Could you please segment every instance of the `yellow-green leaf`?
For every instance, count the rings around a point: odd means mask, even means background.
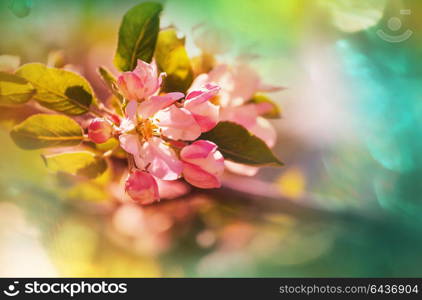
[[[209,140],[215,143],[220,151],[226,159],[243,164],[254,165],[272,164],[281,166],[283,164],[272,152],[265,142],[251,133],[242,126],[235,123],[225,121],[219,123],[215,128],[202,134],[199,139]]]
[[[84,176],[90,178],[94,178],[103,173],[107,168],[107,164],[105,160],[101,157],[97,157],[94,153],[86,151],[81,151],[79,152],[69,152],[57,154],[49,155],[44,155],[42,156],[47,167],[51,170],[55,172],[64,172],[69,173],[73,175]]]
[[[190,59],[189,58],[184,45],[184,39],[177,38],[177,32],[173,29],[167,29],[160,32],[158,36],[155,58],[159,69],[167,74],[163,81],[163,91],[176,91],[185,92],[190,86],[193,80],[193,72]]]
[[[255,94],[249,102],[249,103],[253,103],[257,104],[262,103],[268,103],[272,105],[272,110],[262,115],[263,117],[268,118],[275,118],[273,119],[280,118],[281,116],[281,110],[279,106],[268,97],[266,95],[260,94]]]
[[[79,124],[72,119],[62,115],[37,114],[32,116],[31,116],[13,128],[10,134],[15,143],[20,147],[28,150],[52,147],[75,146],[79,144],[83,139],[83,132]]]
[[[123,97],[119,92],[116,81],[116,79],[111,73],[111,72],[104,67],[99,67],[98,69],[98,73],[99,73],[102,79],[105,84],[116,98],[121,102],[119,103],[123,103]]]
[[[159,15],[162,10],[162,4],[146,2],[138,5],[129,10],[124,16],[119,31],[117,52],[114,59],[114,63],[119,70],[124,71],[130,71],[134,69],[138,59],[148,62],[152,59],[157,39],[159,28]]]
[[[51,68],[39,63],[33,63],[24,65],[17,70],[16,74],[24,78],[28,81],[35,87],[37,91],[33,98],[45,107],[63,113],[70,115],[80,115],[86,113],[89,109],[92,102],[95,101],[92,89],[89,83],[81,76],[73,72],[61,69]]]
[[[16,105],[23,104],[30,100],[35,93],[34,87],[25,79],[16,75],[4,72],[0,72],[0,106],[12,106]]]

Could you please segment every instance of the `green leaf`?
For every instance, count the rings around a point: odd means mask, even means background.
[[[123,97],[119,92],[116,81],[116,79],[111,73],[111,72],[104,67],[99,67],[98,69],[98,73],[99,73],[102,79],[105,84],[116,98],[121,102],[119,103],[123,103]]]
[[[260,139],[251,133],[242,126],[235,123],[225,121],[219,123],[215,128],[202,134],[199,139],[209,140],[217,144],[219,150],[226,159],[236,162],[251,165],[273,164],[282,166],[283,164],[272,152],[268,146]]]
[[[24,78],[28,81],[38,90],[33,98],[43,106],[56,111],[70,115],[80,115],[85,113],[89,110],[90,106],[94,99],[92,88],[84,78],[77,74],[63,69],[51,68],[39,63],[33,63],[24,65],[17,70],[16,74]]]
[[[2,72],[0,72],[0,106],[12,106],[16,105],[23,104],[30,100],[33,95],[35,94],[35,90],[31,84],[23,78],[13,74]]]
[[[62,115],[37,114],[28,118],[24,121],[13,128],[10,134],[15,143],[20,147],[28,150],[52,147],[75,146],[79,144],[83,139],[83,132],[79,124],[72,119]]]
[[[267,113],[262,115],[263,117],[268,118],[272,118],[276,119],[281,117],[281,110],[279,106],[269,98],[265,95],[261,94],[255,94],[249,101],[249,103],[253,103],[257,104],[262,103],[268,103],[272,105],[272,107],[273,107],[271,111]]]
[[[129,10],[124,16],[119,31],[117,52],[114,59],[114,63],[119,70],[124,71],[130,71],[134,69],[137,63],[137,60],[140,59],[146,62],[150,62],[153,56],[159,29],[159,15],[162,10],[162,4],[146,2],[138,5]]]
[[[101,157],[97,157],[94,153],[86,151],[82,151],[78,152],[71,152],[49,155],[44,155],[42,156],[47,167],[51,170],[55,172],[65,172],[74,175],[82,176],[90,178],[94,178],[98,176],[104,172],[107,168],[107,164],[105,160]]]
[[[190,86],[193,80],[193,72],[191,62],[184,46],[184,39],[177,38],[177,32],[173,29],[168,29],[160,32],[158,38],[155,56],[156,61],[159,69],[167,74],[163,81],[163,90],[168,92],[175,91],[185,92]]]

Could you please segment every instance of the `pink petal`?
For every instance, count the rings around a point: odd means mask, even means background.
[[[135,100],[131,100],[127,105],[125,111],[126,117],[130,120],[134,122],[136,121],[136,115],[138,106],[138,102]]]
[[[217,188],[221,187],[221,182],[218,177],[205,171],[199,167],[195,165],[187,163],[183,163],[183,175],[186,181],[194,186],[205,189],[212,188]]]
[[[210,82],[209,75],[205,73],[202,73],[197,76],[192,83],[188,91],[188,93],[192,92],[194,90],[200,89],[201,87]]]
[[[206,132],[214,128],[217,124],[219,120],[219,113],[220,111],[219,106],[215,105],[208,101],[201,103],[190,102],[185,104],[185,108],[191,112],[196,121],[200,127],[202,132]]]
[[[269,121],[262,117],[258,117],[256,121],[255,125],[252,126],[248,128],[248,130],[261,139],[271,148],[273,147],[276,141],[277,135],[277,133],[275,129],[271,124]]]
[[[125,151],[133,155],[137,168],[142,169],[144,169],[146,164],[145,164],[144,160],[141,159],[140,155],[140,151],[141,147],[138,135],[136,134],[121,134],[119,137],[120,145]]]
[[[251,166],[233,162],[231,161],[227,161],[226,159],[225,163],[225,167],[231,172],[239,175],[248,176],[252,176],[256,175],[260,168]]]
[[[143,89],[144,85],[140,78],[134,73],[132,72],[125,72],[118,77],[117,83],[120,90],[125,98],[129,100],[139,100],[143,98]]]
[[[218,148],[216,144],[207,140],[199,140],[183,148],[180,154],[182,159],[185,161],[190,162],[191,160],[207,158],[209,154],[215,152]]]
[[[140,144],[138,136],[135,134],[121,134],[119,137],[120,145],[125,151],[129,153],[134,155],[138,155],[139,154]]]
[[[130,174],[125,184],[125,189],[131,198],[136,201],[143,205],[150,204],[154,202],[159,200],[159,195],[158,186],[156,180],[149,174],[145,172],[138,170]]]
[[[145,142],[142,146],[141,157],[149,165],[148,170],[151,174],[160,179],[167,180],[174,180],[180,177],[183,168],[182,163],[178,158],[175,152],[159,138],[154,137]]]
[[[171,180],[173,181],[163,180],[157,179],[157,181],[160,197],[163,199],[174,199],[182,196],[190,192],[190,186],[187,184],[179,180]]]
[[[184,94],[179,92],[171,92],[173,93],[169,93],[162,96],[153,96],[141,103],[140,102],[139,109],[139,114],[144,118],[148,118],[152,116],[159,111],[169,106],[175,102],[176,101],[184,97]]]
[[[207,84],[206,84],[202,87],[198,89],[190,91],[187,95],[186,98],[185,104],[187,104],[191,102],[202,103],[208,100],[217,95],[220,89],[220,87],[219,86],[214,84],[209,83]]]
[[[236,98],[239,97],[245,100],[249,100],[258,89],[258,87],[260,80],[259,76],[254,69],[252,69],[249,65],[245,64],[238,64],[233,70],[233,74],[235,86],[232,94],[232,98]]]
[[[220,114],[220,119],[223,121],[229,121],[234,122],[243,126],[248,129],[255,125],[258,116],[258,112],[254,104],[249,104],[245,105],[230,107],[226,107],[221,109]]]
[[[168,108],[164,110],[159,111],[155,116],[158,121],[157,123],[161,129],[163,134],[168,137],[172,139],[179,140],[194,140],[199,137],[201,133],[201,129],[195,119],[189,111],[183,108],[179,108],[173,105]]]
[[[261,82],[260,82],[258,86],[257,90],[263,92],[275,92],[280,91],[285,89],[285,87],[280,86],[276,86],[265,84]]]
[[[211,174],[217,177],[220,177],[224,171],[224,159],[221,153],[217,150],[217,146],[213,143],[209,141],[203,140],[198,140],[182,149],[180,155],[181,159],[185,162],[200,167],[203,171]]]

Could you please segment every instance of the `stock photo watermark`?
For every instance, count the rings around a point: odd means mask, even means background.
[[[13,297],[19,295],[20,293],[27,294],[57,294],[68,295],[72,297],[79,294],[127,294],[127,283],[109,283],[104,281],[100,282],[84,282],[86,281],[68,283],[62,282],[41,282],[34,280],[36,281],[29,282],[19,285],[19,281],[14,281],[13,284],[9,284],[3,292],[6,296]]]
[[[413,31],[409,29],[407,29],[403,32],[400,34],[393,35],[385,32],[383,29],[379,29],[378,31],[377,29],[377,35],[382,39],[385,41],[392,43],[399,43],[405,41],[411,37],[413,33]],[[392,17],[388,20],[387,25],[388,29],[393,33],[398,33],[402,28],[402,22],[400,18],[398,17]],[[400,15],[411,15],[411,10],[409,9],[402,9],[404,10],[400,10]]]

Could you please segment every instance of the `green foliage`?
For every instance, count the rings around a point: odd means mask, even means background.
[[[130,71],[134,69],[138,58],[146,62],[150,62],[153,56],[159,29],[159,15],[162,10],[162,4],[146,2],[138,5],[129,10],[124,16],[119,31],[117,52],[114,59],[114,63],[119,70],[124,71]]]
[[[117,85],[116,78],[111,74],[109,70],[108,70],[104,67],[99,67],[98,69],[98,73],[99,73],[102,79],[105,84],[116,98],[121,102],[119,103],[123,103],[123,98],[121,94],[119,92]]]
[[[215,128],[208,132],[203,133],[200,138],[211,141],[218,145],[219,149],[225,158],[232,161],[245,164],[254,165],[273,164],[282,166],[283,164],[272,152],[268,146],[260,139],[251,133],[242,126],[231,122],[224,121],[219,123]]]
[[[94,153],[86,151],[82,151],[78,152],[71,152],[49,155],[44,155],[42,156],[47,167],[51,170],[55,172],[65,172],[74,175],[82,176],[90,178],[94,178],[98,176],[104,172],[107,168],[107,164],[105,160],[101,157],[97,157]]]
[[[79,124],[72,119],[68,117],[61,115],[35,114],[13,128],[10,134],[15,143],[20,147],[28,150],[52,147],[75,146],[79,144],[83,139],[83,132]]]
[[[0,106],[12,106],[16,105],[23,104],[30,100],[33,95],[35,94],[35,90],[31,84],[25,79],[13,74],[2,72],[0,72]]]
[[[272,105],[273,109],[269,112],[263,115],[262,116],[266,118],[272,118],[276,119],[281,117],[281,111],[280,107],[267,96],[262,94],[255,94],[249,102],[249,103],[253,103],[257,104],[262,103],[268,103]]]
[[[89,110],[90,106],[94,99],[93,92],[91,86],[84,78],[77,74],[63,69],[51,68],[39,63],[32,63],[24,65],[17,70],[16,74],[22,77],[31,83],[36,89],[36,93],[33,98],[43,106],[56,111],[70,115],[80,115],[85,113]]]
[[[155,58],[159,69],[167,74],[163,81],[163,90],[168,92],[173,91],[185,92],[190,86],[193,80],[193,72],[190,59],[189,58],[184,45],[186,41],[177,37],[177,32],[173,29],[168,29],[160,32],[158,38],[155,54]]]

